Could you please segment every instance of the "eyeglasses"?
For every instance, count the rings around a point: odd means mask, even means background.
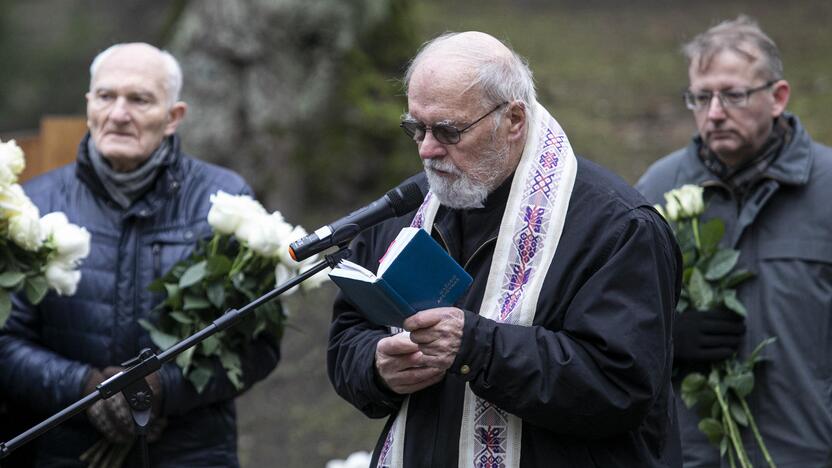
[[[742,90],[714,91],[707,91],[693,92],[689,90],[685,91],[683,95],[686,107],[691,110],[701,110],[709,108],[714,96],[716,96],[723,108],[730,108],[745,107],[748,103],[749,98],[753,93],[770,88],[774,84],[780,80],[771,80],[760,86]]]
[[[427,131],[431,132],[436,140],[443,144],[453,145],[459,142],[462,134],[484,119],[486,117],[507,104],[507,101],[498,105],[482,116],[463,128],[459,129],[452,125],[444,123],[438,123],[432,126],[427,126],[418,121],[410,119],[406,119],[401,122],[400,126],[408,136],[417,142],[423,141],[426,135]]]

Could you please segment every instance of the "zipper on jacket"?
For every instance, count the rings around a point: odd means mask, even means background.
[[[491,243],[492,241],[496,241],[497,237],[494,237],[487,240],[480,245],[468,259],[463,267],[466,271],[468,266],[478,253],[482,251],[484,247]]]
[[[490,238],[484,242],[479,246],[477,248],[468,259],[463,266],[463,269],[467,271],[467,267],[476,256],[482,249],[493,241],[496,241],[497,236]],[[443,246],[446,251],[449,251],[448,243],[442,234],[441,228],[439,229],[438,225],[434,224],[434,230],[437,234],[442,242]]]
[[[154,269],[154,279],[161,277],[162,273],[161,268],[161,247],[160,243],[156,242],[152,244],[153,267]]]

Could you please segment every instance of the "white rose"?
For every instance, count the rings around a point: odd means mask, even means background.
[[[25,161],[24,154],[21,148],[16,143],[13,139],[5,143],[0,143],[0,167],[7,168],[12,175],[15,176],[19,175],[25,168]]]
[[[37,208],[25,194],[22,188],[19,184],[13,184],[8,186],[0,187],[0,219],[7,219],[22,213],[38,213]]]
[[[85,229],[69,222],[63,212],[54,212],[43,216],[40,220],[42,235],[43,240],[50,240],[54,243],[57,254],[57,259],[72,265],[76,265],[81,259],[86,258],[89,253],[90,247],[90,233]]]
[[[17,178],[10,168],[5,166],[0,163],[0,187],[6,187],[16,182]]]
[[[8,226],[9,237],[20,247],[28,251],[37,251],[42,244],[39,220],[37,210],[33,212],[24,212],[11,217]]]
[[[60,295],[73,295],[76,291],[78,283],[81,277],[81,273],[73,269],[72,265],[66,263],[61,261],[55,261],[47,264],[45,275],[48,285]]]
[[[675,194],[675,190],[663,194],[666,201],[665,210],[667,215],[667,219],[671,221],[676,221],[678,220],[681,209],[678,199]]]
[[[699,215],[704,211],[703,188],[696,185],[688,184],[683,186],[678,190],[679,194],[679,198],[683,211],[685,217],[695,217]]]
[[[282,214],[277,211],[269,215],[259,215],[242,223],[235,233],[238,239],[246,241],[250,248],[260,255],[269,258],[279,257],[286,238],[292,233],[292,226],[285,222]]]
[[[219,191],[210,197],[212,206],[208,214],[208,222],[215,231],[225,235],[233,234],[244,220],[252,218],[257,215],[267,213],[259,202],[246,195],[242,195],[234,196],[222,191]]]
[[[294,277],[296,272],[289,269],[286,265],[282,263],[278,263],[275,268],[275,283],[276,287],[281,285]],[[298,286],[296,285],[283,293],[283,297],[293,294],[298,291]]]
[[[41,244],[41,238],[39,222],[39,210],[29,199],[25,194],[21,186],[16,183],[9,186],[0,188],[0,220],[7,219],[8,235],[16,244],[25,249],[31,251],[37,250]]]
[[[667,201],[667,211],[668,219],[675,221],[681,218],[693,218],[699,216],[704,210],[703,191],[702,187],[690,184],[686,184],[665,194],[665,198]]]

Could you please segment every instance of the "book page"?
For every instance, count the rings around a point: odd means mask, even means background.
[[[377,276],[381,277],[387,269],[404,249],[416,234],[420,228],[408,227],[404,227],[400,232],[388,248],[388,249],[380,263]]]
[[[372,282],[376,281],[376,276],[369,270],[353,262],[344,259],[340,261],[337,267],[331,270],[329,274],[363,281]]]

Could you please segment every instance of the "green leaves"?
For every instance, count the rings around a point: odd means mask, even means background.
[[[711,285],[706,278],[698,268],[693,268],[688,287],[688,291],[693,307],[698,311],[706,311],[712,309],[715,304],[716,293]]]
[[[737,455],[738,460],[748,460],[739,432],[739,427],[751,428],[760,447],[766,454],[767,452],[745,398],[752,392],[754,384],[753,367],[762,360],[760,355],[764,347],[773,342],[775,338],[768,338],[760,343],[747,360],[730,359],[722,363],[713,365],[707,377],[700,373],[690,373],[683,380],[681,386],[681,397],[687,408],[696,407],[700,417],[699,428],[712,444],[720,448],[720,453],[724,456],[730,447],[733,451],[729,456]]]
[[[702,224],[699,232],[700,246],[699,250],[702,252],[703,256],[710,256],[716,251],[725,231],[724,222],[718,218],[714,218]]]
[[[753,277],[753,273],[738,268],[740,251],[730,248],[720,247],[725,231],[725,223],[717,217],[703,222],[698,218],[704,210],[685,210],[684,206],[698,206],[702,199],[702,188],[683,187],[666,193],[665,198],[668,202],[663,211],[667,213],[682,254],[683,265],[681,294],[676,309],[679,313],[704,313],[722,307],[743,316],[749,314],[737,295],[736,287]],[[746,360],[740,361],[735,357],[713,366],[707,376],[700,373],[691,373],[682,380],[681,397],[687,408],[696,408],[700,417],[699,428],[720,451],[721,456],[727,455],[733,468],[735,457],[743,468],[751,467],[740,434],[740,427],[750,427],[770,467],[773,464],[745,399],[754,389],[754,366],[761,361],[761,351],[775,339],[769,338],[760,343]],[[681,195],[683,191],[688,198],[685,204]]]
[[[698,427],[707,437],[710,443],[718,446],[725,434],[722,424],[720,421],[714,418],[704,418],[699,421]]]
[[[140,320],[141,325],[149,331],[152,340],[160,349],[167,349],[191,334],[208,326],[228,309],[241,307],[274,287],[274,273],[278,260],[258,256],[229,236],[215,235],[210,241],[201,243],[192,254],[150,285],[151,292],[163,294],[167,297],[155,310],[155,321]],[[245,381],[240,356],[244,347],[257,336],[278,337],[282,334],[284,314],[281,302],[272,301],[262,306],[236,326],[208,338],[198,345],[178,355],[176,361],[185,376],[200,393],[204,390],[221,364],[227,379],[239,390],[243,390]]]
[[[708,263],[708,267],[705,276],[706,279],[710,281],[716,281],[721,279],[727,275],[736,265],[739,257],[739,251],[731,249],[723,249],[715,252]]]
[[[24,288],[25,294],[29,303],[36,304],[40,303],[48,291],[48,284],[46,278],[41,275],[27,278]]]
[[[8,271],[0,274],[0,287],[4,288],[8,290],[13,290],[19,287],[26,277],[25,273],[17,271]]]
[[[207,272],[206,266],[207,262],[203,260],[189,267],[180,278],[178,286],[183,289],[193,285],[202,280],[205,276]]]

